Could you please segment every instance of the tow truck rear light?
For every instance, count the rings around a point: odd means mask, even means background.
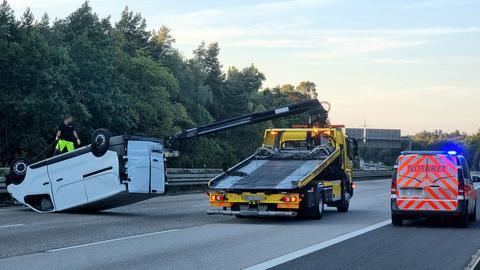
[[[296,196],[283,196],[282,199],[282,201],[290,203],[294,203],[299,201],[298,197]]]
[[[223,201],[225,200],[225,196],[223,195],[211,195],[210,198],[211,201]]]

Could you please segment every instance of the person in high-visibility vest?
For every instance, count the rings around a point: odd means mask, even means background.
[[[75,142],[79,146],[81,143],[78,134],[73,125],[74,118],[70,115],[66,115],[64,119],[63,123],[59,125],[56,136],[57,143],[55,149],[55,154],[59,154],[72,151],[75,149]]]

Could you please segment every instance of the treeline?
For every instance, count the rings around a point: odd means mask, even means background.
[[[112,23],[109,18],[99,18],[87,2],[67,17],[52,22],[46,13],[38,20],[28,8],[18,20],[7,2],[3,1],[0,6],[0,164],[5,165],[14,158],[20,156],[34,157],[53,142],[56,128],[66,114],[71,114],[76,118],[75,125],[84,144],[88,144],[90,135],[95,128],[106,127],[116,134],[143,134],[160,137],[168,137],[183,129],[251,112],[317,96],[314,83],[306,81],[297,86],[285,85],[269,89],[261,89],[265,76],[253,65],[242,68],[230,67],[225,73],[218,57],[220,49],[217,43],[206,44],[202,42],[193,53],[193,58],[187,59],[174,46],[175,40],[166,25],[152,31],[147,30],[145,18],[125,8],[118,22]],[[306,122],[306,116],[300,116],[293,119],[285,119],[237,129],[223,133],[214,138],[194,139],[176,146],[184,153],[181,157],[170,161],[174,166],[189,167],[203,166],[210,167],[229,166],[251,153],[260,143],[264,128],[273,125],[288,125],[292,122]]]

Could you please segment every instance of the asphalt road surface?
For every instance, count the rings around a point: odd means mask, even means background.
[[[327,208],[323,220],[313,220],[286,218],[259,218],[239,219],[222,216],[206,216],[205,211],[209,208],[206,194],[193,194],[160,197],[132,205],[93,214],[70,214],[66,213],[40,214],[20,207],[0,208],[0,269],[215,269],[262,269],[272,267],[283,269],[461,269],[470,261],[471,257],[480,247],[480,222],[473,224],[467,229],[460,229],[448,222],[414,221],[401,228],[392,227],[389,220],[389,182],[385,180],[357,182],[357,187],[348,213],[337,213],[334,208]]]

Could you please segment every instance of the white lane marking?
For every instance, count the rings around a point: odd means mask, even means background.
[[[366,233],[377,229],[387,225],[391,223],[391,219],[386,220],[361,229],[354,231],[314,245],[279,257],[273,259],[259,264],[243,269],[246,270],[255,270],[268,269],[303,256],[304,256],[317,251],[336,244],[352,238]]]
[[[6,225],[0,225],[0,228],[5,228],[16,227],[23,226],[26,224],[8,224]]]
[[[73,249],[90,246],[101,244],[108,243],[125,240],[148,236],[163,234],[180,230],[178,229],[172,229],[170,230],[162,231],[137,235],[130,236],[112,239],[95,242],[77,245],[66,247],[55,249],[48,250],[45,252],[56,252],[60,251]]]
[[[471,270],[478,269],[478,268],[480,265],[480,250],[479,250],[473,255],[471,260],[465,268],[465,270]]]

